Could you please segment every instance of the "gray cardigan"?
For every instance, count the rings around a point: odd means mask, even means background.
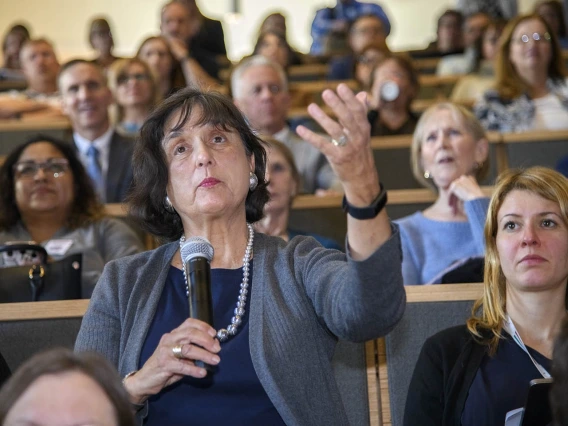
[[[287,425],[349,425],[334,377],[331,361],[337,339],[364,341],[384,335],[392,329],[403,315],[406,299],[402,281],[400,240],[398,230],[393,226],[393,236],[366,261],[357,262],[339,251],[323,249],[312,237],[295,237],[288,243],[279,238],[256,233],[254,243],[253,284],[249,303],[250,353],[255,370],[264,389]],[[137,369],[142,347],[162,293],[172,257],[179,245],[174,241],[155,250],[108,263],[96,287],[81,326],[75,349],[81,351],[91,350],[102,353],[116,366],[122,375]]]

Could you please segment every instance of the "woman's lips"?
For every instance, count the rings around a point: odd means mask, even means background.
[[[542,263],[546,261],[547,260],[542,257],[537,255],[531,254],[522,258],[520,262],[525,264],[534,265]]]
[[[212,187],[219,183],[220,182],[219,180],[215,178],[209,177],[210,178],[206,178],[200,183],[199,187],[206,187],[204,188]]]

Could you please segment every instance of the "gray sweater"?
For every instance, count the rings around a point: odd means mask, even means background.
[[[261,234],[255,234],[252,291],[246,309],[250,310],[250,353],[255,370],[264,389],[287,425],[349,425],[334,377],[331,361],[338,338],[355,341],[363,341],[386,335],[403,315],[406,297],[402,282],[400,241],[398,230],[393,227],[393,236],[367,260],[358,262],[341,252],[322,248],[312,237],[297,237],[288,242]],[[142,347],[162,293],[172,257],[179,245],[174,241],[155,250],[108,263],[95,289],[76,342],[76,351],[92,350],[103,354],[116,366],[122,375],[137,369]]]

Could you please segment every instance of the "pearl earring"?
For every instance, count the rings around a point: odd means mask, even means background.
[[[430,179],[432,177],[429,171],[425,171],[423,175],[425,179]]]
[[[249,180],[249,187],[250,191],[254,191],[256,188],[258,184],[258,179],[255,173],[251,172],[250,171]]]

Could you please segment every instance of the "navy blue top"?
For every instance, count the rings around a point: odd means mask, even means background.
[[[206,425],[210,426],[243,425],[284,425],[283,421],[264,390],[253,367],[249,345],[249,312],[248,308],[252,279],[252,263],[251,261],[249,285],[249,293],[245,316],[236,336],[221,344],[220,362],[213,373],[202,379],[186,377],[150,398],[148,416],[145,420],[144,425]],[[183,274],[181,270],[171,266],[166,281],[155,315],[142,348],[139,364],[140,368],[154,352],[162,335],[178,327],[188,316],[188,302]],[[211,269],[212,293],[215,329],[227,328],[234,313],[243,272],[241,268],[236,270],[224,269]]]
[[[299,235],[304,236],[309,236],[313,237],[317,241],[325,248],[338,250],[343,251],[342,247],[334,240],[330,238],[324,237],[318,234],[301,231],[296,230],[288,228],[288,232],[289,240]]]
[[[485,356],[474,378],[467,397],[461,419],[462,426],[493,425],[504,425],[507,412],[525,406],[529,388],[530,381],[542,377],[527,354],[514,342],[510,335],[503,331],[504,339],[500,340],[497,351],[494,357]],[[527,347],[533,358],[550,373],[551,361],[531,348]]]

